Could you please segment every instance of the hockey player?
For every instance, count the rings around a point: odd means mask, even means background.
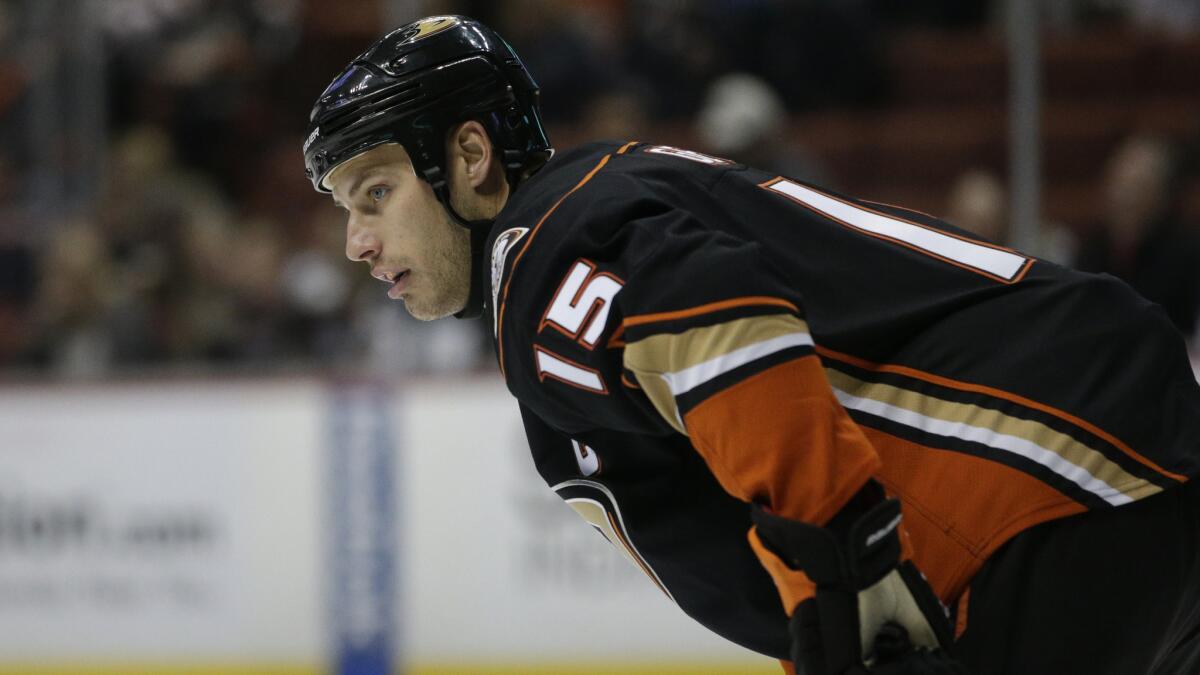
[[[483,316],[492,325],[499,366],[520,407],[536,466],[553,490],[599,530],[685,612],[718,634],[810,675],[864,673],[1158,674],[1200,672],[1200,490],[1200,395],[1180,339],[1161,311],[1112,278],[1082,274],[991,244],[925,214],[843,196],[720,158],[647,142],[591,143],[554,157],[538,117],[538,89],[512,49],[489,28],[465,17],[426,18],[387,34],[348,66],[317,100],[304,148],[308,177],[348,212],[347,255],[366,264],[419,319]]]

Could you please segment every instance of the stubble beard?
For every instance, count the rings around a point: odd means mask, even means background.
[[[420,288],[413,288],[415,292],[404,296],[406,310],[415,318],[422,321],[432,321],[450,316],[464,309],[469,295],[471,266],[470,253],[470,234],[468,230],[451,222],[443,222],[441,233],[431,243],[429,254],[429,265],[423,270],[425,278],[413,281],[420,281]]]

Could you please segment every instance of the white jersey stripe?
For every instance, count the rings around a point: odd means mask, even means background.
[[[931,417],[872,399],[855,396],[834,387],[834,392],[840,403],[847,408],[871,414],[933,434],[975,442],[1018,455],[1042,465],[1113,505],[1121,505],[1134,501],[1110,485],[1094,476],[1084,468],[1070,462],[1060,455],[1030,441],[1016,436],[998,433],[990,429]]]
[[[783,335],[749,345],[676,372],[663,373],[662,376],[674,396],[678,396],[718,376],[750,362],[788,348],[800,346],[813,346],[813,341],[809,333],[798,332]]]
[[[788,180],[782,180],[767,187],[788,196],[822,213],[860,230],[910,244],[933,254],[1009,281],[1013,280],[1028,261],[1027,257],[1005,250],[958,238],[945,233],[864,209],[838,200]]]

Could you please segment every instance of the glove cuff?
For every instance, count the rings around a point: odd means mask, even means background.
[[[875,584],[897,566],[902,556],[902,551],[899,530],[902,518],[900,501],[894,499],[887,499],[876,506],[851,527],[845,546],[846,555],[852,561],[851,570],[855,588],[861,589]]]
[[[873,585],[896,567],[901,557],[899,531],[901,508],[898,500],[886,499],[872,508],[852,523],[842,539],[834,529],[812,525],[774,515],[756,505],[751,515],[763,544],[792,569],[801,570],[818,586],[855,591]]]

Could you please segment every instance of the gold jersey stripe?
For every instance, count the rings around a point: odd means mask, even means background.
[[[760,344],[767,344],[774,340],[782,340],[781,345],[792,335],[798,340],[807,339],[811,345],[806,322],[791,314],[772,314],[737,319],[713,325],[694,328],[678,334],[658,334],[627,344],[624,350],[624,367],[635,375],[638,382],[662,417],[678,431],[686,435],[686,429],[679,415],[672,386],[674,376],[707,363],[713,362]]]
[[[997,441],[1002,436],[1014,437],[1052,453],[1066,463],[1067,473],[1056,471],[1071,480],[1070,467],[1076,467],[1131,501],[1159,492],[1161,488],[1128,472],[1097,450],[1070,436],[1036,421],[1018,418],[999,411],[971,404],[949,401],[888,384],[867,382],[827,367],[826,375],[834,389],[848,394],[912,412],[925,418],[964,425],[989,431]],[[984,438],[983,443],[1001,450],[1006,450],[1003,443],[992,444]]]
[[[1147,458],[1107,431],[1067,411],[1004,390],[975,383],[961,381],[909,367],[895,364],[877,363],[817,345],[815,349],[822,358],[836,360],[863,369],[874,372],[892,373],[956,390],[984,394],[998,400],[1006,401],[1059,418],[1110,444],[1132,459],[1155,471],[1180,483],[1190,480],[1185,475],[1169,471]]]

